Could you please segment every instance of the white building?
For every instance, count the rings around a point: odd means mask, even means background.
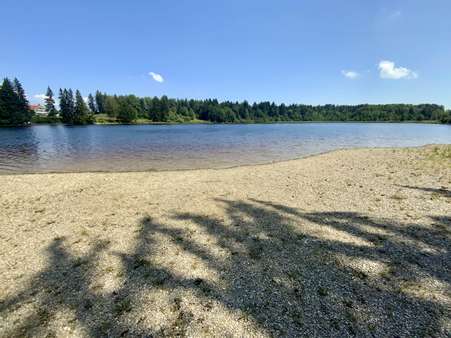
[[[45,116],[49,115],[48,114],[48,112],[46,111],[44,106],[40,104],[32,104],[28,107],[30,107],[30,109],[34,111],[36,115]]]

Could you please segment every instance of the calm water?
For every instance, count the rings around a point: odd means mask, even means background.
[[[0,173],[89,171],[123,171],[229,167],[234,165],[265,163],[281,160],[291,159],[341,148],[362,147],[392,147],[417,146],[436,143],[451,144],[451,126],[418,124],[310,123],[306,124],[228,125],[181,125],[101,126],[68,127],[60,126],[35,126],[27,128],[0,128]]]

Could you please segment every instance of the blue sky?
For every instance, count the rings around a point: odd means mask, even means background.
[[[18,77],[23,83],[32,102],[50,85],[55,91],[60,87],[78,88],[85,95],[98,89],[111,93],[131,93],[142,96],[166,95],[181,98],[215,98],[226,100],[272,101],[289,103],[326,104],[389,103],[404,102],[409,103],[432,102],[451,106],[451,1],[447,0],[276,0],[135,0],[131,1],[101,0],[56,1],[2,0],[0,16],[2,24],[0,63],[0,76]]]

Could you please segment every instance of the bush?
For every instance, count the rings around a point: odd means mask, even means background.
[[[31,122],[33,123],[40,124],[52,124],[61,123],[61,118],[57,116],[50,116],[34,115],[32,118]]]

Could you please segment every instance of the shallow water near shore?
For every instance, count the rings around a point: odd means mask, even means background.
[[[48,172],[133,171],[217,168],[266,163],[297,158],[343,148],[366,147],[409,147],[430,144],[451,144],[451,126],[443,125],[400,123],[321,123],[279,124],[214,125],[128,125],[102,126],[98,125],[74,127],[42,125],[25,128],[0,128],[0,173],[41,173]]]

